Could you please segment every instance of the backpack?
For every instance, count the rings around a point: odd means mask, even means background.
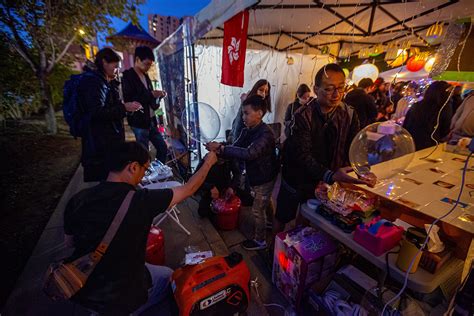
[[[79,84],[83,77],[88,76],[93,76],[92,72],[86,72],[70,76],[70,79],[65,82],[63,89],[63,112],[64,118],[70,129],[70,134],[75,138],[83,136],[85,127],[87,124],[84,114],[79,104],[78,99],[78,88]]]

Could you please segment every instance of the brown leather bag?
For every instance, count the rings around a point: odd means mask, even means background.
[[[121,224],[128,210],[135,191],[130,191],[126,196],[105,235],[94,252],[85,255],[69,263],[60,262],[52,263],[48,268],[44,279],[43,290],[47,296],[54,300],[68,300],[82,288],[97,264],[105,253],[109,245]]]

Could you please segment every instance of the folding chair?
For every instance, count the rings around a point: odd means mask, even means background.
[[[184,227],[180,221],[178,216],[180,212],[176,205],[174,205],[169,208],[162,214],[159,214],[154,220],[155,225],[159,225],[166,217],[170,217],[186,234],[191,235],[191,233]],[[166,182],[162,182],[152,183],[141,187],[151,189],[164,189],[176,187],[183,185],[179,182],[175,181],[167,181]],[[155,220],[158,219],[156,222]]]

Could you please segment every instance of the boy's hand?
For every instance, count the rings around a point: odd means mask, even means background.
[[[218,151],[221,145],[220,143],[216,142],[210,142],[205,145],[205,146],[207,150],[211,152],[215,152]]]
[[[212,187],[210,191],[212,199],[218,199],[219,197],[219,191],[215,186],[213,187]]]

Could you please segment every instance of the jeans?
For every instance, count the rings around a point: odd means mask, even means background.
[[[151,276],[152,282],[152,286],[148,290],[148,299],[146,303],[138,308],[132,315],[139,315],[144,312],[151,307],[163,301],[169,295],[171,291],[170,286],[171,277],[173,270],[167,267],[163,266],[152,265],[147,263],[144,264],[149,271]]]
[[[255,232],[254,239],[260,242],[265,241],[266,233],[266,210],[270,203],[275,180],[270,181],[261,185],[251,187],[252,194],[254,195],[254,199],[252,207],[252,211],[255,218]]]
[[[167,151],[167,146],[162,136],[158,131],[156,127],[152,122],[149,129],[145,129],[133,127],[131,127],[134,133],[137,142],[143,145],[147,149],[149,149],[149,140],[156,149],[157,153],[156,154],[156,158],[163,163],[166,163]]]

